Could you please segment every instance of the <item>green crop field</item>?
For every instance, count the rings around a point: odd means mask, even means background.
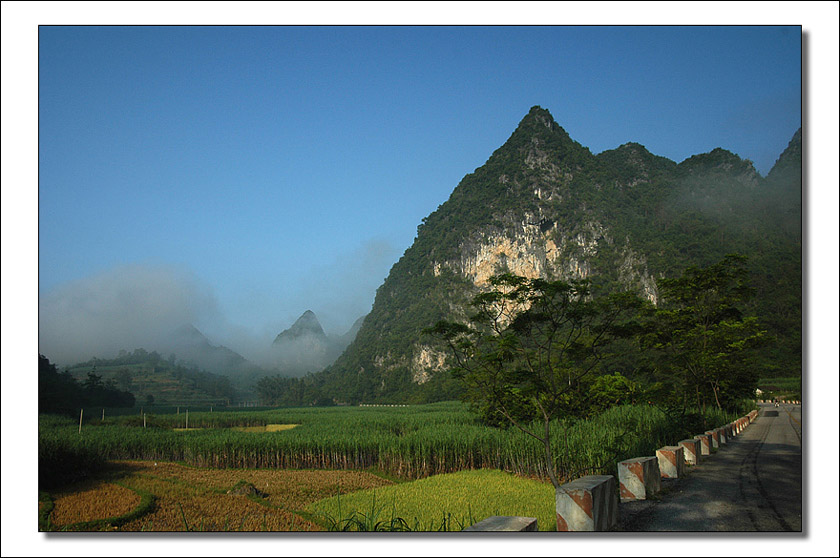
[[[411,482],[364,490],[320,500],[306,509],[335,530],[376,530],[377,524],[397,530],[401,527],[413,531],[458,531],[492,515],[536,517],[540,530],[556,530],[554,488],[548,483],[519,477],[496,470],[482,469],[439,475]]]
[[[295,408],[248,412],[201,412],[185,413],[145,416],[130,415],[101,418],[96,415],[79,429],[78,420],[46,415],[39,417],[39,477],[45,485],[92,470],[109,460],[151,460],[174,461],[197,467],[230,468],[327,469],[373,469],[405,481],[471,469],[495,469],[533,478],[547,479],[541,444],[514,428],[501,429],[484,426],[459,402],[451,402],[407,407],[353,407]],[[645,406],[618,406],[588,421],[555,421],[550,432],[555,445],[558,470],[566,480],[585,474],[612,473],[618,460],[653,454],[656,449],[702,431],[704,424],[670,416],[660,408]],[[722,414],[707,417],[706,427],[721,425],[736,417]],[[265,426],[296,424],[295,428],[272,432]]]

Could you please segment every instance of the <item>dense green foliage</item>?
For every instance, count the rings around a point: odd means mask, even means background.
[[[455,309],[464,308],[478,291],[458,268],[489,235],[506,235],[529,226],[560,248],[555,263],[562,269],[572,258],[586,268],[594,290],[629,291],[657,296],[659,279],[680,276],[688,267],[713,265],[730,253],[750,254],[747,266],[757,293],[745,309],[767,333],[765,347],[751,355],[751,364],[760,376],[785,376],[801,373],[801,132],[797,132],[767,178],[760,177],[750,162],[719,148],[677,163],[650,153],[635,142],[596,155],[570,138],[545,109],[534,106],[503,146],[496,150],[484,165],[464,177],[446,202],[422,221],[414,243],[394,266],[376,295],[375,302],[353,345],[330,367],[309,381],[322,395],[340,402],[390,402],[429,401],[457,397],[459,388],[443,371],[424,384],[417,383],[411,370],[422,330],[441,320],[465,319]],[[627,358],[614,371],[632,378],[636,365]],[[572,240],[585,237],[598,244],[596,250],[584,250]],[[546,280],[571,278],[566,271]]]
[[[555,486],[560,486],[553,465],[550,424],[553,419],[582,416],[589,408],[581,389],[584,381],[595,373],[603,350],[617,337],[624,337],[633,332],[633,321],[644,301],[628,293],[594,298],[588,281],[548,281],[505,274],[490,278],[492,289],[475,297],[471,303],[476,312],[469,325],[442,321],[426,332],[440,335],[449,344],[457,364],[452,373],[465,384],[465,397],[486,421],[506,420],[543,445],[550,478]],[[528,428],[528,422],[537,422],[537,428]]]
[[[272,406],[295,406],[299,405],[320,406],[329,406],[334,404],[333,400],[325,396],[317,386],[311,374],[300,378],[292,378],[281,376],[267,376],[260,379],[256,385],[256,391],[261,404]]]
[[[690,267],[678,278],[660,280],[662,302],[654,312],[653,326],[643,342],[658,371],[658,377],[670,386],[668,397],[671,403],[684,407],[695,404],[699,412],[712,404],[718,408],[730,407],[739,400],[754,396],[758,377],[752,349],[762,344],[765,334],[759,327],[755,317],[745,316],[742,309],[754,291],[749,285],[749,274],[745,266],[746,257],[730,254],[721,261],[706,267]]]

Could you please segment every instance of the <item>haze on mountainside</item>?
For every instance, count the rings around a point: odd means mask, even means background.
[[[157,352],[167,358],[172,352],[181,360],[212,372],[235,373],[260,368],[267,372],[286,374],[279,366],[290,360],[299,363],[298,371],[288,370],[291,375],[322,368],[323,357],[284,357],[284,349],[272,344],[279,330],[256,333],[248,329],[231,325],[224,317],[210,288],[182,269],[164,266],[128,265],[73,282],[45,294],[39,299],[39,351],[61,366],[68,366],[94,358],[114,358],[121,352],[140,348]],[[355,316],[349,330],[326,334],[328,348],[326,352],[333,360],[357,331],[361,318]],[[334,315],[345,313],[353,306],[335,310]]]
[[[57,342],[65,331],[95,339],[86,358],[138,347],[182,353],[200,365],[231,373],[254,364],[287,376],[314,372],[324,394],[338,401],[406,400],[409,396],[431,401],[447,396],[446,355],[419,332],[441,318],[463,318],[466,300],[494,273],[507,270],[529,276],[593,279],[602,289],[629,288],[655,302],[657,278],[672,275],[688,265],[706,264],[728,251],[742,251],[754,256],[751,264],[762,284],[764,316],[785,341],[780,362],[801,366],[801,340],[791,328],[801,314],[801,133],[797,132],[767,177],[763,179],[749,162],[721,148],[689,158],[679,164],[648,152],[643,146],[632,142],[596,155],[570,138],[545,109],[533,107],[504,145],[495,151],[483,166],[466,175],[448,199],[419,225],[417,237],[379,288],[370,314],[341,339],[326,334],[311,310],[274,338],[258,339],[246,333],[231,336],[237,344],[211,342],[191,324],[223,321],[212,293],[185,274],[138,268],[78,283],[41,300],[41,352],[59,354],[75,347]],[[775,312],[769,306],[775,296]]]

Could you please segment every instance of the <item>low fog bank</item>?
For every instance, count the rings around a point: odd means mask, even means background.
[[[112,358],[122,349],[144,348],[150,351],[165,344],[169,335],[184,324],[200,324],[220,320],[217,300],[210,288],[202,284],[190,273],[174,267],[158,267],[138,265],[120,267],[57,287],[39,297],[39,352],[54,362],[65,365],[87,360],[93,357]]]
[[[292,325],[297,317],[307,309],[306,302],[297,303],[299,310],[294,318],[274,321],[269,325],[251,327],[229,323],[212,289],[188,271],[171,266],[150,266],[137,264],[119,267],[54,288],[39,297],[39,352],[59,366],[68,366],[94,358],[114,358],[123,350],[132,351],[137,348],[158,352],[166,359],[172,351],[183,361],[192,360],[201,367],[220,369],[232,360],[228,353],[203,349],[226,347],[268,372],[286,375],[301,375],[324,367],[324,351],[314,353],[310,363],[302,347],[292,347],[292,356],[272,344],[278,334]],[[364,312],[359,307],[371,308],[373,293],[365,306],[358,303],[362,296],[358,291],[347,295],[357,300],[356,304],[322,312],[333,321],[346,326],[346,330],[325,329],[330,342],[341,339]],[[184,335],[184,328],[193,325],[204,337]],[[323,304],[316,304],[313,309],[317,314]],[[289,361],[298,364],[293,369],[288,366]],[[305,293],[315,294],[309,286]]]

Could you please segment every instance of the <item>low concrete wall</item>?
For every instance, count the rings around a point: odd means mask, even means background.
[[[687,464],[693,465],[697,465],[701,458],[701,440],[694,438],[679,441],[677,444],[683,448],[684,459]]]
[[[532,517],[510,516],[491,516],[471,526],[464,528],[463,531],[500,532],[510,532],[537,531],[537,519]]]
[[[617,486],[615,477],[610,475],[592,475],[582,477],[576,480],[558,487],[556,491],[556,507],[557,531],[607,531],[614,527],[617,522],[619,500]]]
[[[662,478],[679,478],[683,476],[684,472],[684,450],[682,446],[666,446],[656,451],[660,472]]]
[[[703,434],[699,435],[695,435],[695,439],[698,439],[701,443],[701,456],[707,456],[711,454],[712,442],[712,438],[710,434]]]
[[[619,462],[618,469],[619,494],[621,501],[643,500],[661,490],[661,477],[657,457],[651,456],[631,459]]]

